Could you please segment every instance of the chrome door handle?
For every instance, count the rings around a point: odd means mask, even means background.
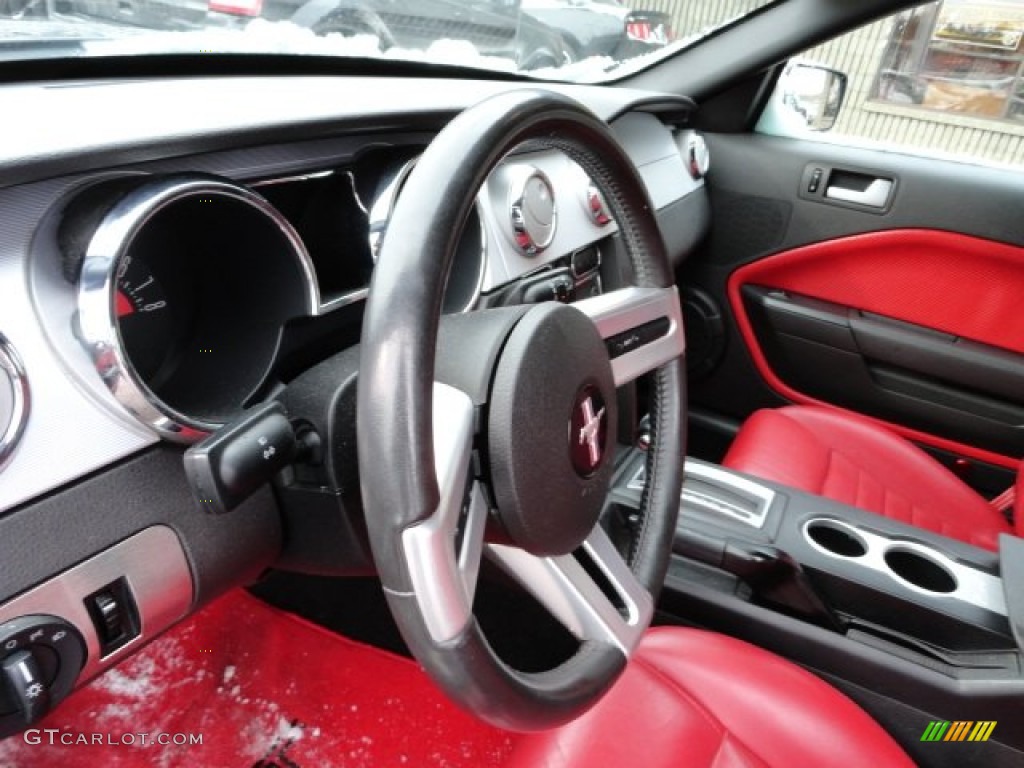
[[[864,190],[858,190],[836,185],[831,185],[826,189],[825,196],[830,199],[878,208],[883,208],[886,204],[893,186],[893,180],[875,178]]]

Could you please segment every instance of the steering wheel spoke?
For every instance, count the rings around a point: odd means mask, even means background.
[[[474,599],[483,552],[485,532],[489,508],[480,482],[474,482],[471,489],[465,516],[462,521],[457,557],[459,574],[470,606]]]
[[[487,505],[480,485],[471,476],[475,410],[471,398],[461,390],[435,381],[433,392],[433,445],[440,503],[429,517],[405,529],[402,535],[402,544],[413,588],[432,638],[439,642],[450,640],[468,625],[479,570],[487,512]]]
[[[580,640],[594,640],[615,645],[627,656],[639,641],[653,614],[653,600],[649,592],[641,585],[602,528],[598,525],[579,549],[572,554],[553,557],[538,557],[516,547],[494,544],[485,545],[486,555],[536,598],[558,621]]]
[[[677,289],[673,286],[666,288],[629,287],[577,302],[573,305],[588,316],[596,326],[608,349],[616,387],[626,384],[682,355],[685,348],[682,315]]]

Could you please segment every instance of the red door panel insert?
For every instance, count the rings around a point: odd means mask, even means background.
[[[761,375],[776,392],[795,402],[819,402],[790,388],[773,372],[757,342],[741,298],[742,286],[751,285],[780,289],[874,313],[1024,354],[1024,248],[955,233],[931,230],[906,229],[864,234],[831,240],[783,252],[741,267],[731,275],[728,286],[729,300],[741,332]],[[1003,466],[1015,467],[1017,460],[895,425],[889,425],[911,439]]]

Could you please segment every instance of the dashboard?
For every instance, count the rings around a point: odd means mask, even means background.
[[[7,113],[33,116],[13,122],[0,149],[0,544],[5,564],[0,580],[0,620],[14,620],[28,610],[69,620],[85,643],[84,680],[224,589],[251,579],[301,546],[324,549],[323,562],[350,548],[354,568],[368,567],[355,514],[333,539],[320,533],[358,488],[339,480],[328,494],[319,478],[287,503],[302,508],[303,524],[280,512],[281,498],[265,487],[229,515],[204,515],[186,482],[181,453],[255,405],[302,389],[311,369],[349,376],[375,260],[404,179],[431,138],[458,111],[496,92],[522,85],[487,82],[319,78],[210,78],[177,80],[4,86]],[[524,147],[506,157],[485,183],[460,234],[443,308],[452,315],[502,305],[589,297],[629,281],[628,267],[617,257],[616,226],[586,174],[561,153]],[[688,124],[695,105],[684,100],[616,89],[558,86],[606,119],[641,173],[673,260],[681,262],[707,230],[706,146]],[[90,600],[103,589],[131,604],[134,631],[124,643],[105,646]],[[171,577],[155,582],[147,565],[158,556]],[[115,108],[125,119],[106,120]]]

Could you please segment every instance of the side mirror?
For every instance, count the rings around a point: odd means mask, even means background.
[[[790,62],[786,67],[780,79],[778,87],[782,95],[782,105],[793,112],[806,124],[806,128],[813,131],[827,131],[833,127],[837,119],[845,96],[847,85],[847,74],[822,65],[802,62]]]

